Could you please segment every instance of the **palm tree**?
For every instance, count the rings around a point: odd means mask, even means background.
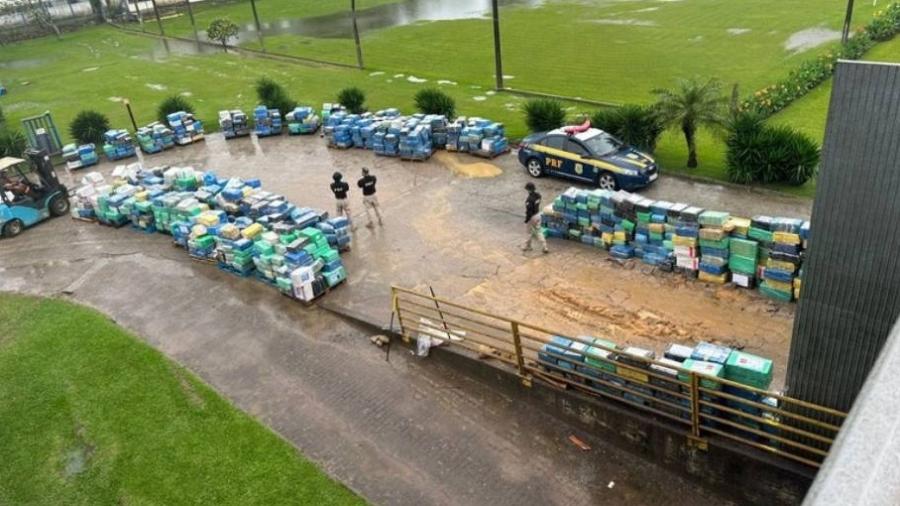
[[[699,127],[703,126],[716,128],[724,125],[726,118],[724,111],[728,99],[721,94],[721,84],[715,78],[703,82],[695,78],[688,80],[679,80],[676,89],[672,90],[658,89],[652,91],[657,97],[656,107],[662,123],[670,127],[679,126],[684,134],[688,149],[687,168],[694,168],[698,166],[696,147],[696,133]]]

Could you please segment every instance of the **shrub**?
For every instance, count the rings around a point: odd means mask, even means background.
[[[229,39],[238,36],[239,26],[227,18],[219,18],[213,20],[209,25],[206,31],[208,39],[220,42],[224,50],[227,54],[227,43]]]
[[[356,87],[350,87],[341,90],[338,94],[338,102],[342,105],[347,108],[348,111],[354,114],[360,114],[366,111],[365,105],[366,97],[364,92],[360,89]]]
[[[26,141],[25,137],[20,131],[7,128],[0,128],[0,157],[12,156],[13,157],[21,157],[26,147]]]
[[[734,117],[729,125],[729,131],[726,141],[727,151],[726,158],[728,179],[734,182],[743,184],[758,183],[783,183],[800,186],[816,174],[820,158],[819,146],[806,135],[787,126],[767,126],[761,115],[754,113],[742,113]]]
[[[664,130],[664,126],[659,119],[658,115],[653,107],[636,105],[626,105],[619,108],[610,108],[599,110],[592,115],[592,125],[612,134],[624,142],[642,150],[650,152],[654,151],[659,137]]]
[[[167,124],[167,116],[170,114],[181,111],[193,114],[195,112],[193,107],[186,98],[179,95],[175,95],[167,98],[159,105],[157,112],[157,119],[161,122]]]
[[[85,110],[78,113],[70,125],[69,131],[71,136],[80,144],[85,144],[92,143],[97,145],[101,145],[103,141],[103,134],[110,129],[109,119],[106,116],[98,112],[90,110]]]
[[[425,114],[435,114],[442,115],[452,119],[455,114],[455,100],[447,94],[440,90],[431,88],[433,89],[423,89],[416,93],[415,98],[415,104],[419,111]]]
[[[532,99],[526,102],[523,109],[526,115],[526,124],[532,132],[549,131],[561,127],[565,123],[566,115],[562,103],[554,99],[538,98],[540,99]]]
[[[900,32],[900,2],[895,2],[883,10],[877,12],[868,24],[855,32],[846,43],[837,45],[833,50],[814,59],[803,62],[785,78],[774,84],[761,89],[743,101],[740,110],[751,111],[768,116],[780,111],[792,102],[805,95],[832,75],[838,59],[858,60],[879,41],[887,41]]]
[[[268,78],[260,78],[256,84],[256,90],[258,98],[261,104],[266,106],[271,109],[278,109],[283,116],[294,109],[298,103],[295,100],[291,99],[285,89],[279,84]]]
[[[5,123],[5,117],[2,108],[0,108],[0,127],[1,129],[4,125]]]

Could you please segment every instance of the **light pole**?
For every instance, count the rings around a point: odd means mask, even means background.
[[[123,103],[125,106],[133,126],[134,131],[137,132],[138,128],[136,124],[135,117],[134,117],[130,102],[128,99],[123,99]]]
[[[500,33],[499,14],[498,0],[492,0],[493,35],[494,39],[495,64],[496,84],[496,90],[504,90],[504,82],[502,64]]]
[[[853,12],[854,0],[848,0],[847,8],[843,28],[841,41],[843,45],[848,42],[851,26],[852,16]]]
[[[352,26],[356,49],[357,62],[359,69],[364,69],[363,59],[360,40],[357,22],[356,7],[356,0],[351,0],[351,6]]]

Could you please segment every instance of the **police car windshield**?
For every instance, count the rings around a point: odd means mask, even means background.
[[[621,141],[610,135],[605,133],[601,133],[597,135],[581,142],[594,154],[601,156],[610,154],[618,150],[622,145]]]

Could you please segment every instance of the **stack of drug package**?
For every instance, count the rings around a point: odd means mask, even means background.
[[[399,151],[400,157],[405,160],[425,160],[431,157],[433,148],[430,122],[423,121],[423,118],[417,117],[413,117],[408,120],[400,132]]]
[[[349,250],[351,243],[351,233],[349,220],[345,217],[337,217],[324,220],[318,223],[316,227],[323,232],[330,246],[341,251],[345,251]]]
[[[96,151],[95,145],[91,143],[87,144],[79,145],[72,143],[64,146],[62,152],[62,156],[66,163],[67,170],[75,170],[95,165],[100,161]]]
[[[648,386],[650,382],[650,377],[648,373],[651,369],[652,362],[655,358],[655,352],[646,349],[628,346],[616,354],[617,374],[624,379],[624,388],[628,390],[623,393],[624,400],[642,406],[650,406],[654,395],[654,389]]]
[[[469,118],[461,130],[456,147],[458,151],[471,153],[479,156],[494,157],[509,150],[508,141],[505,136],[505,129],[503,125],[484,118]],[[448,134],[450,130],[448,126]]]
[[[622,221],[616,214],[615,203],[613,199],[615,192],[604,190],[598,190],[599,206],[596,216],[591,218],[599,233],[602,247],[608,250],[613,246],[613,242],[615,238],[616,226]]]
[[[583,348],[583,364],[576,365],[576,371],[582,375],[590,377],[590,379],[580,378],[586,385],[611,397],[621,397],[623,392],[619,388],[624,385],[624,381],[614,375],[617,371],[616,359],[617,347],[615,343],[605,339],[586,336],[580,336],[577,348]]]
[[[320,127],[319,117],[312,107],[300,106],[287,113],[285,117],[288,127],[288,133],[291,135],[306,135],[315,133]]]
[[[254,124],[255,132],[258,137],[264,137],[276,135],[281,135],[283,127],[281,113],[276,109],[270,109],[264,105],[260,105],[255,108],[253,113],[254,117]]]
[[[328,146],[343,149],[353,148],[352,128],[360,119],[360,115],[354,115],[348,114],[342,111],[338,111],[329,116],[325,123],[324,133]]]
[[[772,360],[737,350],[732,350],[724,366],[724,377],[729,380],[755,389],[767,391],[773,379],[773,365]],[[740,399],[725,399],[725,405],[730,408],[755,417],[763,417],[765,411],[758,406],[743,401],[749,401],[753,403],[762,403],[766,396],[753,390],[724,384],[723,391]],[[772,427],[765,424],[761,424],[756,420],[734,413],[728,413],[728,418],[735,422],[758,431],[762,429],[769,432]],[[745,437],[756,439],[757,435],[751,432],[736,430]]]
[[[366,142],[371,132],[370,128],[378,122],[374,114],[368,112],[359,116],[359,118],[354,121],[350,128],[351,142],[353,147],[364,149],[368,148]],[[371,144],[371,139],[368,143]]]
[[[130,183],[118,184],[113,188],[112,192],[98,197],[97,219],[100,223],[111,226],[120,227],[130,222],[131,211],[134,204],[134,196],[141,188]]]
[[[674,221],[674,230],[672,242],[676,260],[676,270],[691,277],[695,277],[699,268],[700,259],[699,242],[699,232],[700,226],[698,221],[703,209],[685,204],[673,204],[668,213],[668,222]]]
[[[176,167],[174,166],[167,169],[163,172],[164,183],[176,191],[195,191],[200,187],[203,182],[203,174],[192,167]]]
[[[346,108],[340,104],[334,103],[323,103],[321,111],[322,120],[323,124],[327,124],[331,116],[337,113],[346,113]]]
[[[186,145],[204,139],[204,133],[201,120],[195,119],[194,114],[181,111],[167,115],[167,121],[174,134],[175,142],[180,145]]]
[[[207,211],[201,211],[198,215],[194,216],[187,243],[187,249],[190,256],[199,259],[212,259],[216,257],[216,238],[207,226],[199,222],[198,219],[203,218],[216,219]]]
[[[155,213],[154,199],[165,194],[168,190],[164,183],[164,179],[160,177],[161,169],[144,170],[140,164],[132,164],[126,178],[140,186],[139,191],[134,194],[134,202],[131,208],[130,219],[133,227],[147,233],[157,232]]]
[[[698,232],[700,249],[699,276],[701,281],[723,284],[729,282],[729,272],[728,267],[730,252],[730,237],[726,227],[729,222],[730,216],[728,212],[704,211],[699,217],[700,228]]]
[[[96,218],[96,212],[99,207],[99,199],[101,195],[107,195],[112,192],[112,186],[108,185],[102,175],[97,172],[89,172],[82,177],[80,186],[71,192],[71,213],[73,217],[83,219],[92,219]]]
[[[159,122],[154,122],[146,126],[139,128],[136,135],[137,140],[143,152],[150,154],[156,153],[174,147],[175,143],[175,138],[174,133],[170,128]]]
[[[701,387],[711,390],[721,391],[724,385],[715,378],[724,378],[724,367],[732,350],[729,348],[705,342],[701,342],[694,347],[690,358],[682,362],[678,378],[682,382],[689,384],[691,380],[689,372],[693,372],[701,375],[699,382]],[[722,404],[724,399],[701,391],[700,400],[710,404]],[[717,417],[721,416],[722,411],[702,402],[700,408],[701,413]],[[709,420],[701,420],[702,425],[715,426],[715,421]]]
[[[175,204],[169,211],[171,220],[170,231],[176,244],[187,249],[191,247],[190,241],[195,236],[201,236],[207,234],[197,234],[193,228],[195,217],[204,211],[209,209],[209,206],[198,201],[190,192],[178,192],[174,195],[180,195]],[[199,254],[193,256],[204,258],[212,258],[214,251],[214,238],[211,243],[209,239],[203,239],[196,249]]]
[[[807,250],[808,246],[810,227],[810,221],[805,221],[800,229],[800,236],[802,241],[801,246],[802,249],[801,254],[801,262],[799,270],[798,268],[798,273],[793,282],[794,288],[794,296],[795,300],[799,300],[800,298],[804,268],[802,263],[805,250]]]
[[[290,272],[290,280],[294,297],[308,303],[326,292],[327,288],[336,286],[345,280],[347,275],[338,251],[330,246],[324,233],[317,228],[307,227],[300,230],[299,239],[304,243],[302,259],[306,265],[302,265]]]
[[[587,347],[582,343],[563,336],[552,336],[549,342],[545,343],[538,352],[538,361],[545,370],[552,374],[560,376],[567,376],[567,372],[576,371],[581,365],[585,358],[584,351]]]
[[[430,126],[433,149],[445,149],[448,141],[448,117],[441,115],[428,115],[422,120]]]
[[[614,212],[617,222],[614,227],[612,245],[609,250],[611,256],[621,259],[627,259],[634,256],[635,249],[632,245],[637,221],[636,209],[635,206],[642,198],[623,191],[619,191],[612,196],[610,200],[614,207]]]
[[[794,281],[797,276],[801,263],[802,240],[799,234],[804,221],[795,219],[783,218],[776,218],[771,221],[772,240],[763,273],[763,280],[760,286],[760,291],[768,297],[785,302],[792,301],[794,293]]]
[[[644,263],[658,267],[665,271],[671,271],[674,266],[674,256],[666,243],[665,212],[671,205],[663,201],[662,206],[657,206],[657,202],[643,197],[635,203],[635,214],[637,219],[634,238],[635,256],[641,258]]]
[[[728,265],[731,272],[731,282],[735,285],[745,288],[755,288],[759,250],[759,245],[757,241],[750,238],[749,232],[752,222],[745,218],[731,217],[729,225],[731,229],[731,237],[729,245],[730,253]]]
[[[653,403],[654,408],[678,418],[685,419],[691,419],[689,397],[690,387],[679,379],[679,372],[684,362],[690,358],[693,352],[693,348],[677,344],[670,344],[665,350],[663,358],[658,359],[655,364],[651,365],[651,372],[656,375],[650,377],[650,383],[657,387],[654,391],[654,397],[659,400]]]
[[[673,241],[675,230],[675,225],[669,222],[668,214],[675,204],[667,201],[659,200],[652,203],[650,207],[651,215],[650,225],[648,227],[649,231],[650,243],[661,245],[664,249],[673,267],[674,267],[674,246]]]
[[[245,277],[253,274],[255,270],[254,257],[254,233],[259,233],[261,226],[248,229],[253,223],[251,219],[241,217],[233,222],[229,221],[219,224],[216,236],[216,258],[221,269]],[[246,229],[247,235],[243,234]]]
[[[230,139],[250,135],[251,129],[248,116],[240,110],[224,110],[218,112],[218,119],[220,128],[226,139]]]
[[[108,159],[115,161],[121,159],[135,156],[136,152],[129,133],[125,130],[117,129],[113,129],[104,133],[104,141],[103,150]]]
[[[372,138],[373,150],[377,155],[386,156],[400,156],[400,139],[403,127],[403,119],[399,117],[389,120],[385,120],[378,125],[377,129]]]
[[[468,146],[461,146],[462,131],[466,126],[466,117],[459,117],[447,124],[446,129],[447,137],[445,147],[446,151],[460,151],[465,149],[460,149]]]
[[[569,222],[566,219],[566,202],[562,193],[550,204],[543,209],[542,214],[542,226],[545,236],[555,238],[564,239],[568,237]]]

